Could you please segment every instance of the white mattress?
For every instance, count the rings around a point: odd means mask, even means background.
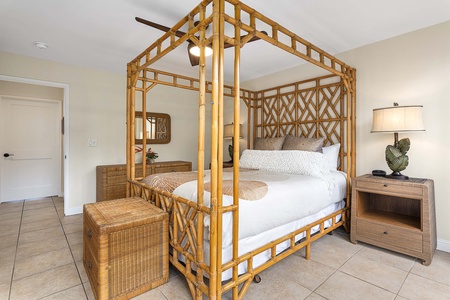
[[[254,236],[314,214],[331,205],[340,202],[346,195],[346,177],[345,173],[338,171],[330,171],[333,182],[333,189],[330,194],[329,188],[329,183],[320,178],[303,175],[285,174],[281,174],[284,180],[272,180],[277,174],[272,179],[271,171],[267,173],[265,182],[268,184],[268,193],[261,199],[253,201],[248,201],[240,200],[239,205],[239,241]],[[176,188],[173,193],[189,200],[196,201],[197,197],[197,181],[190,181]],[[223,244],[223,248],[229,247],[232,242],[232,213],[226,213],[223,217]],[[209,238],[209,218],[205,218],[205,238]],[[224,195],[223,200],[224,206],[232,204],[232,197]],[[210,196],[209,192],[205,191],[204,196],[206,205],[208,205]],[[206,177],[204,182],[208,182],[209,173],[205,172]],[[228,174],[224,173],[224,180]]]

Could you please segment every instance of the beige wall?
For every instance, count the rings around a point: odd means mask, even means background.
[[[96,201],[96,178],[95,169],[97,165],[125,163],[126,159],[125,139],[126,135],[126,75],[117,74],[36,59],[4,52],[0,52],[0,75],[67,84],[69,88],[69,112],[70,124],[68,129],[70,137],[69,148],[69,189],[67,197],[69,201],[69,206],[66,214],[81,213],[83,204]],[[155,111],[169,113],[172,119],[172,143],[165,145],[155,145],[154,150],[160,154],[159,161],[168,160],[190,160],[196,169],[197,145],[197,96],[193,93],[187,93],[181,90],[157,87],[152,93],[158,101],[150,102],[149,108]],[[87,139],[96,138],[98,142],[98,147],[88,147]]]
[[[424,121],[427,131],[404,134],[399,134],[399,138],[409,137],[411,141],[411,148],[408,154],[410,158],[409,167],[402,173],[414,177],[432,178],[435,184],[437,223],[439,246],[450,252],[450,220],[447,216],[450,212],[450,187],[447,176],[450,169],[450,141],[447,137],[450,130],[448,115],[450,111],[450,38],[450,21],[441,24],[369,45],[337,55],[337,57],[357,69],[357,175],[365,174],[374,169],[389,170],[384,159],[385,145],[393,143],[393,134],[370,134],[373,108],[392,106],[394,101],[402,105],[411,105],[415,104],[424,106]],[[243,86],[254,89],[290,82],[321,74],[316,68],[309,65],[304,65],[272,75],[247,82]]]
[[[400,134],[400,138],[408,136],[411,140],[412,146],[409,152],[410,164],[404,173],[414,177],[427,177],[435,180],[438,237],[441,245],[450,249],[450,222],[447,215],[450,211],[450,187],[447,183],[447,172],[450,168],[450,163],[447,156],[450,152],[450,141],[446,138],[450,125],[447,119],[447,113],[450,109],[450,93],[448,75],[450,71],[450,21],[438,25],[346,52],[337,56],[357,69],[357,176],[375,169],[388,169],[384,159],[384,147],[393,140],[392,134],[370,134],[372,108],[391,106],[394,100],[402,105],[419,104],[424,105],[425,132]],[[74,211],[81,208],[82,204],[95,201],[95,167],[100,164],[125,163],[125,76],[4,53],[0,53],[0,74],[65,83],[70,86],[70,191],[71,207]],[[197,148],[196,136],[197,128],[197,95],[180,90],[158,87],[152,93],[157,100],[150,110],[169,113],[172,118],[173,135],[171,144],[153,146],[160,155],[159,160],[185,159],[196,162]],[[256,90],[323,74],[320,70],[309,65],[303,65],[292,69],[244,83],[243,87]],[[98,147],[87,147],[87,138],[98,138]],[[242,106],[242,122],[246,122],[246,109]],[[228,114],[224,118],[225,123],[232,120]],[[228,161],[225,142],[224,157]],[[226,103],[225,112],[232,111]]]

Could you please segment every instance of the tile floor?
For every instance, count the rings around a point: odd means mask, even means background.
[[[299,252],[261,273],[262,280],[261,284],[252,284],[244,299],[374,299],[378,300],[387,299],[450,299],[450,253],[437,251],[431,266],[425,267],[412,258],[363,244],[353,245],[344,231],[339,231],[332,236],[326,236],[316,242],[312,246],[311,260],[307,261],[302,257],[303,253]],[[22,201],[0,204],[0,300],[7,299],[95,299],[82,264],[82,215],[63,216],[63,199],[55,197],[29,201]],[[169,282],[155,289],[134,298],[140,300],[145,299],[166,300],[191,298],[184,278],[176,270],[171,269]]]

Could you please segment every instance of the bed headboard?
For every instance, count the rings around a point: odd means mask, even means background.
[[[349,111],[345,85],[339,76],[329,75],[288,84],[255,92],[253,102],[249,109],[249,120],[251,119],[249,131],[249,148],[253,148],[253,141],[257,138],[271,138],[289,135],[310,138],[324,137],[324,146],[340,143],[341,147],[339,157],[339,170],[344,170],[344,163],[347,156],[346,122]]]

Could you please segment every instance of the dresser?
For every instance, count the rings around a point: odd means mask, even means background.
[[[118,164],[114,165],[105,165],[97,166],[96,171],[96,201],[102,201],[122,198],[126,197],[127,169],[125,164]],[[160,173],[175,172],[192,171],[192,163],[185,161],[166,161],[164,162],[158,162],[146,165],[146,175]],[[142,164],[136,164],[136,177],[142,177]]]
[[[354,178],[352,184],[351,227],[350,240],[355,243],[360,241],[408,255],[416,257],[422,260],[424,265],[430,265],[437,245],[435,212],[434,191],[434,181],[429,179],[413,178],[406,180],[390,179],[367,174]]]

